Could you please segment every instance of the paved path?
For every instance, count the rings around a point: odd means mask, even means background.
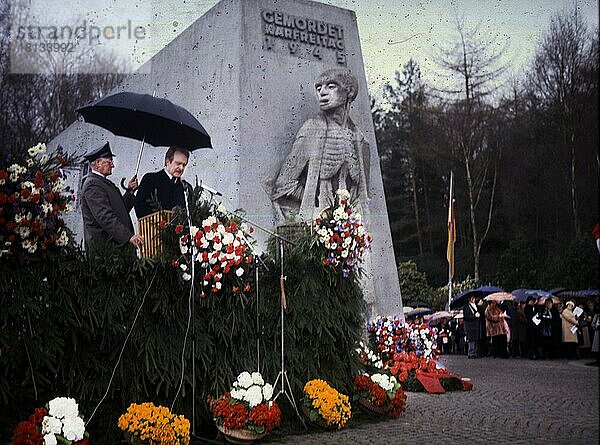
[[[498,359],[488,358],[469,360],[464,356],[450,356],[442,356],[442,362],[453,372],[472,379],[475,389],[470,392],[456,392],[434,395],[419,393],[407,393],[407,409],[398,419],[368,424],[363,427],[297,436],[287,436],[279,442],[268,442],[290,445],[359,444],[403,444],[414,443],[485,444],[489,443],[534,444],[600,444],[599,429],[599,372],[597,367],[585,366],[586,360],[568,362],[564,360],[546,361],[535,361],[524,359]]]

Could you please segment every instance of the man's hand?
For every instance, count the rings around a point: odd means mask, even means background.
[[[128,184],[127,188],[129,192],[134,192],[138,187],[137,175],[134,175],[128,183]]]
[[[129,243],[136,247],[140,247],[142,246],[144,242],[144,238],[140,235],[135,235],[135,234],[129,239]]]

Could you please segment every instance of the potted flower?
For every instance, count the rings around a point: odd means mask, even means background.
[[[318,426],[328,429],[340,429],[344,427],[351,416],[351,407],[348,396],[342,394],[330,386],[326,381],[319,379],[314,379],[307,382],[304,387],[304,395],[301,409],[310,422]]]
[[[397,418],[405,409],[406,396],[400,385],[394,376],[389,376],[386,374],[377,373],[372,375],[366,374],[360,375],[355,378],[354,385],[354,394],[353,398],[358,404],[361,409],[369,414],[379,416],[386,416],[390,418]]]
[[[259,372],[250,373],[245,371],[240,373],[229,392],[216,399],[209,398],[208,403],[217,427],[227,440],[234,442],[249,442],[260,439],[273,429],[280,425],[281,412],[276,402],[272,400],[273,392],[273,386],[265,381]]]
[[[84,422],[80,416],[78,410],[78,405],[73,398],[59,397],[52,400],[44,407],[35,409],[33,414],[25,421],[19,423],[13,432],[12,445],[55,445],[59,444],[80,445],[88,445],[89,441]]]
[[[140,404],[132,403],[128,408],[126,412],[119,417],[118,423],[118,427],[124,431],[125,436],[131,444],[140,445],[144,444],[161,445],[185,445],[189,444],[190,438],[190,423],[184,416],[172,414],[169,409],[163,406],[156,406],[151,402],[146,402]]]

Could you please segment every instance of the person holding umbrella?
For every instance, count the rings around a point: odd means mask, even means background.
[[[468,344],[468,358],[474,359],[478,357],[478,344],[481,339],[480,320],[481,315],[476,304],[476,298],[473,294],[469,299],[469,302],[463,307],[464,327]]]
[[[112,173],[114,167],[112,151],[108,142],[102,146],[83,156],[90,163],[91,171],[84,180],[81,195],[81,204],[84,227],[84,241],[86,249],[101,255],[112,245],[123,246],[131,245],[138,247],[142,245],[144,240],[142,236],[135,234],[129,213],[133,207],[135,199],[133,192],[137,187],[137,180],[135,176],[129,181],[126,193],[122,195],[117,187],[108,178]]]
[[[507,334],[504,319],[504,314],[498,305],[496,300],[490,300],[488,306],[485,311],[486,325],[486,332],[488,337],[491,337],[492,343],[492,357],[508,358],[507,349]]]
[[[135,211],[138,218],[146,216],[157,210],[171,210],[176,207],[185,208],[186,204],[185,194],[190,195],[192,188],[190,184],[181,178],[187,166],[190,152],[186,149],[172,146],[167,151],[165,155],[165,168],[159,171],[145,174],[142,178],[137,194],[135,205]]]

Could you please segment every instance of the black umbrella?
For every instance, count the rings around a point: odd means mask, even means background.
[[[86,122],[94,124],[109,130],[114,134],[142,141],[135,171],[137,175],[145,141],[154,146],[175,146],[187,149],[191,151],[199,148],[212,148],[211,139],[205,129],[190,112],[166,99],[144,94],[128,92],[120,92],[99,100],[94,103],[77,109]]]
[[[450,303],[450,309],[456,309],[461,307],[465,305],[468,301],[471,296],[474,296],[478,298],[482,298],[490,294],[498,292],[504,292],[504,290],[498,287],[492,286],[481,286],[481,287],[464,291],[457,295]]]
[[[409,312],[405,314],[405,318],[413,318],[417,316],[421,316],[425,315],[430,314],[433,312],[430,308],[422,307],[418,308],[416,308]]]

